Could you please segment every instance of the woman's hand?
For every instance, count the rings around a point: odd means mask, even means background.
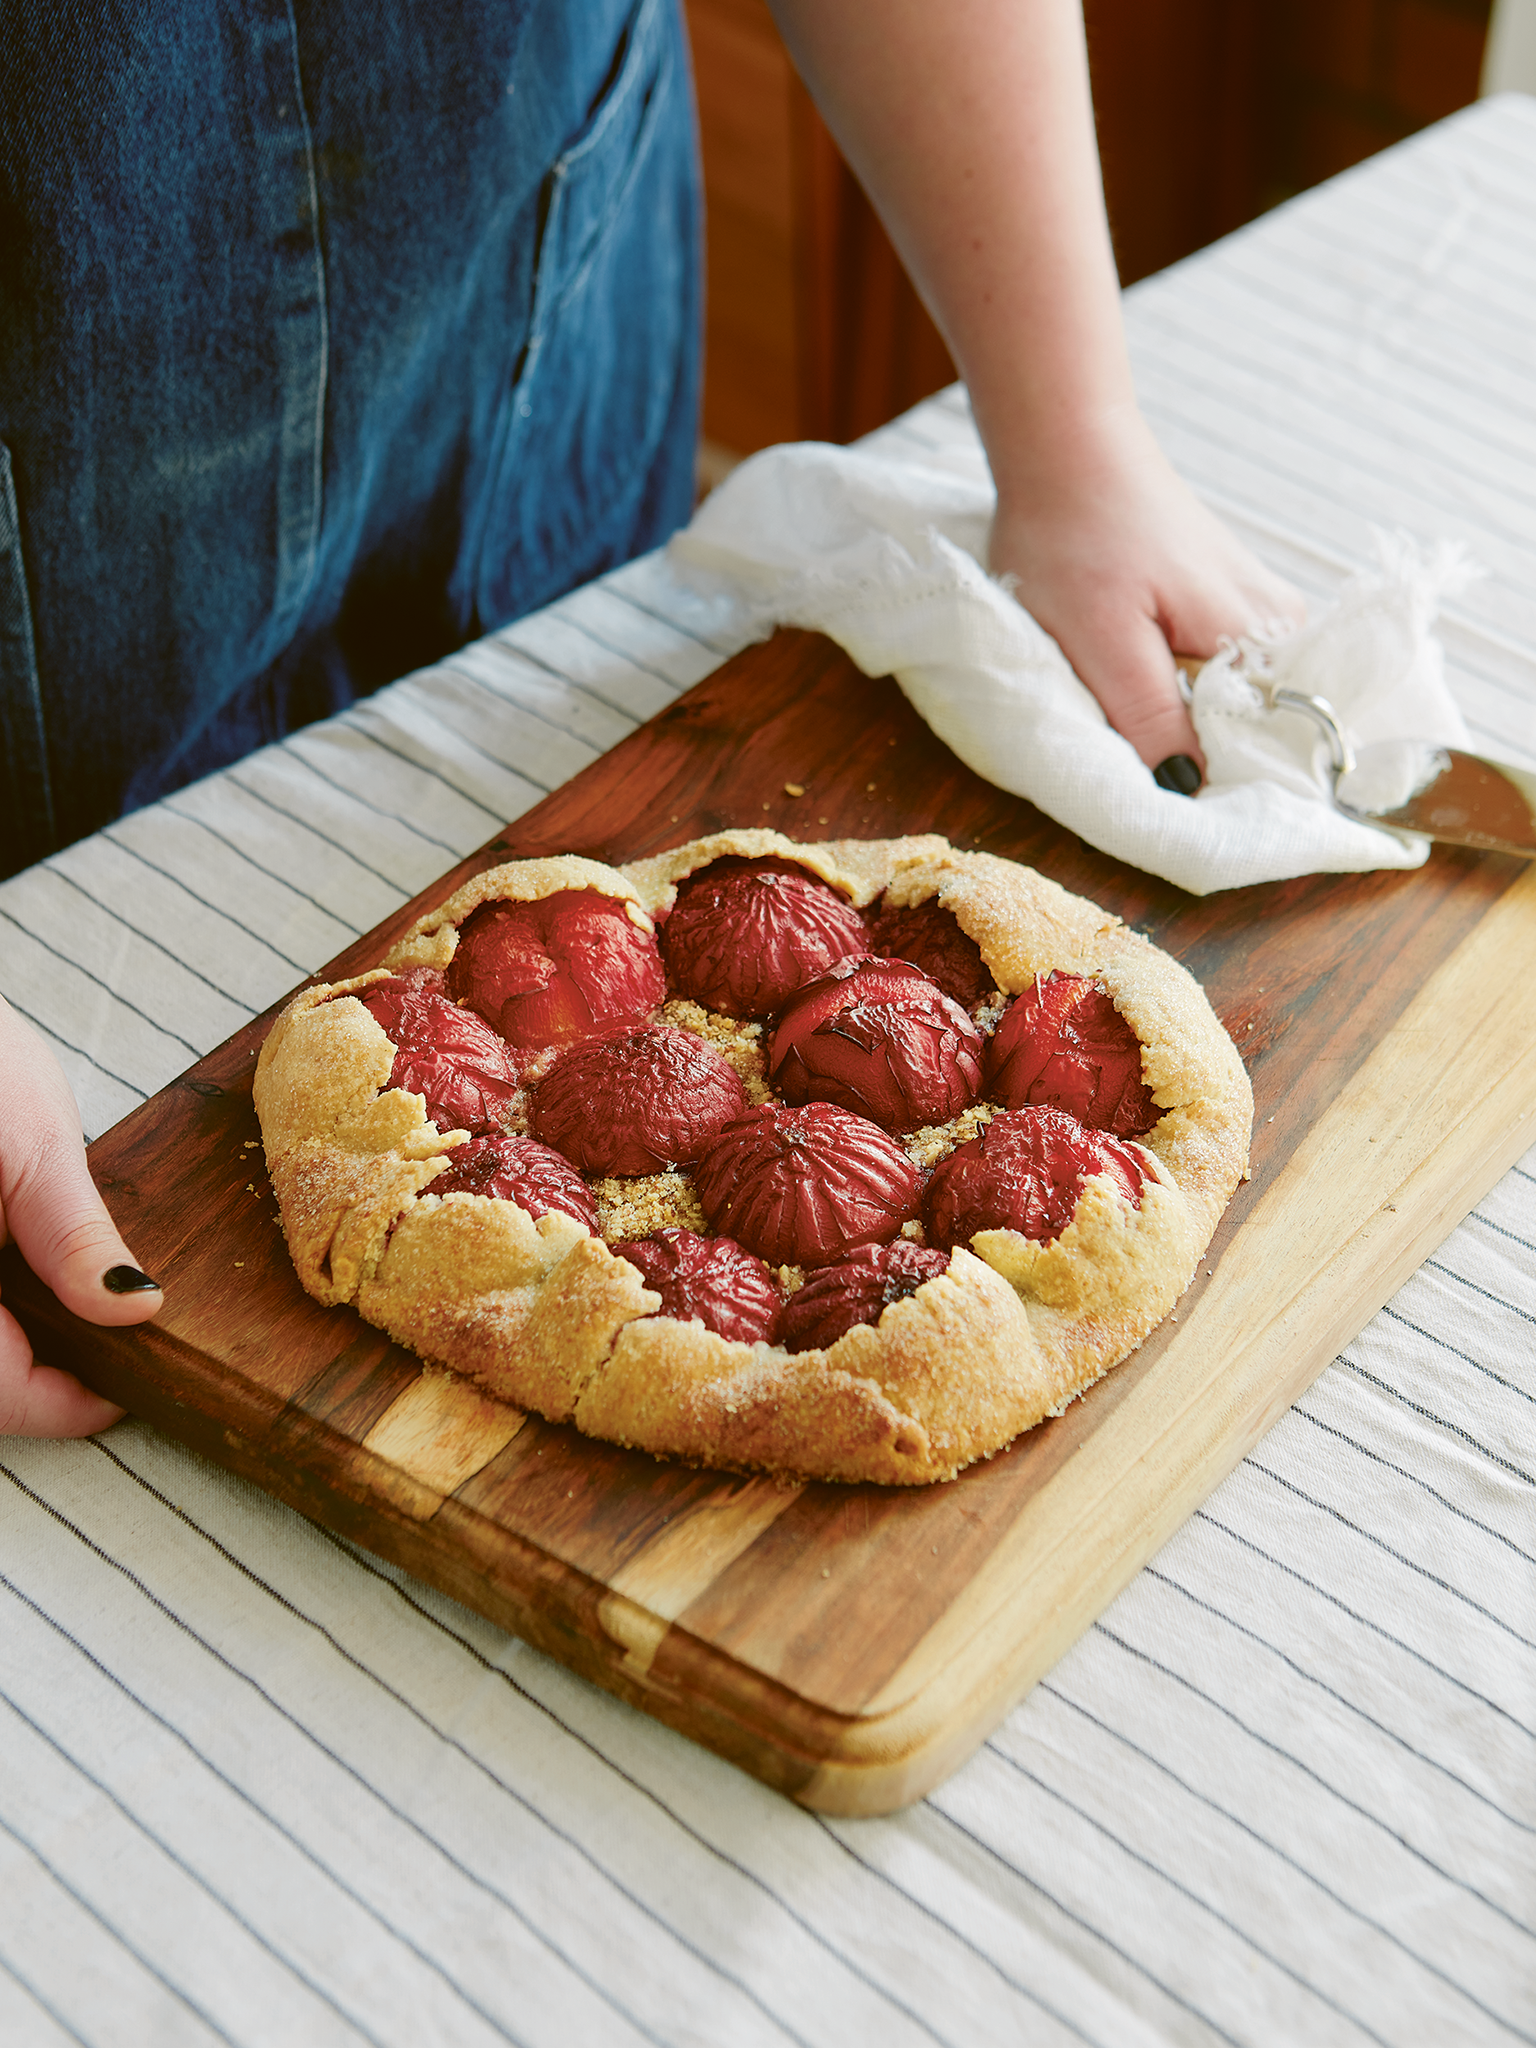
[[[1276,621],[1299,622],[1305,610],[1299,591],[1267,569],[1207,510],[1172,469],[1134,406],[1125,405],[1037,465],[1015,473],[1012,490],[1000,493],[991,544],[990,568],[1009,577],[1019,601],[1056,640],[1109,719],[1150,768],[1182,755],[1201,761],[1195,733],[1176,684],[1173,653],[1210,657],[1222,641]]]
[[[127,1325],[151,1318],[163,1303],[161,1291],[139,1271],[99,1196],[87,1167],[78,1110],[67,1081],[44,1043],[0,1000],[0,1244],[14,1240],[31,1269],[77,1317],[101,1325]],[[36,1362],[20,1325],[0,1306],[0,1434],[63,1437],[91,1434],[117,1420],[124,1411],[84,1387],[71,1373]]]

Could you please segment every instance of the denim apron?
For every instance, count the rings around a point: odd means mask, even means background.
[[[8,872],[654,545],[689,514],[699,366],[698,186],[687,56],[675,0],[175,0],[0,0],[0,875]]]

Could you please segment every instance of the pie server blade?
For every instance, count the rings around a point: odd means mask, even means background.
[[[1455,749],[1412,741],[1380,743],[1358,751],[1354,773],[1339,773],[1335,780],[1334,800],[1340,811],[1362,822],[1408,831],[1452,844],[1536,858],[1536,775]]]
[[[1446,843],[1536,859],[1536,774],[1430,741],[1402,737],[1353,749],[1328,699],[1268,685],[1252,677],[1273,710],[1295,711],[1312,719],[1330,743],[1334,804],[1345,815],[1364,824],[1416,834]],[[1179,665],[1187,677],[1201,665],[1179,658]]]

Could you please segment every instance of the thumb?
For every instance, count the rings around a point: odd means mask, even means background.
[[[78,1109],[66,1078],[44,1043],[0,1000],[0,1245],[12,1238],[31,1269],[75,1315],[103,1326],[139,1322],[159,1311],[161,1291],[138,1268],[97,1191],[87,1165]]]
[[[129,1324],[155,1314],[163,1300],[158,1287],[139,1272],[89,1175],[77,1107],[65,1077],[42,1041],[0,999],[0,1245],[12,1237],[32,1270],[81,1318],[101,1324]],[[0,1433],[76,1435],[106,1427],[122,1412],[68,1374],[34,1361],[24,1332],[11,1315],[0,1307]]]
[[[36,1133],[18,1158],[13,1152],[0,1167],[5,1225],[29,1267],[74,1315],[97,1325],[124,1325],[142,1321],[158,1312],[164,1298],[155,1282],[140,1271],[92,1181],[78,1127],[59,1129],[57,1124]]]
[[[0,1182],[5,1194],[3,1219],[28,1265],[72,1312],[91,1323],[124,1325],[156,1314],[164,1299],[158,1287],[138,1270],[90,1178],[77,1120],[61,1129],[47,1117],[18,1160],[13,1150],[0,1163]],[[34,1360],[23,1329],[0,1307],[0,1434],[71,1436],[94,1433],[118,1419],[123,1411],[84,1386],[74,1375]]]

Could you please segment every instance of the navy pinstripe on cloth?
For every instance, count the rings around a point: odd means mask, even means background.
[[[131,1422],[93,1443],[0,1445],[0,2039],[9,2044],[422,2043],[913,2044],[1487,2044],[1536,2036],[1536,1161],[1500,1183],[958,1775],[909,1813],[861,1824],[811,1817],[459,1608]],[[1370,554],[1370,523],[1465,539],[1489,571],[1443,622],[1453,685],[1482,744],[1536,763],[1536,102],[1507,97],[1441,126],[1131,294],[1132,343],[1148,410],[1178,464],[1262,552],[1321,601]],[[97,1132],[733,652],[713,616],[649,559],[0,885],[0,974],[6,994],[51,1040]],[[872,439],[872,447],[944,446],[972,432],[961,394],[947,393]]]

